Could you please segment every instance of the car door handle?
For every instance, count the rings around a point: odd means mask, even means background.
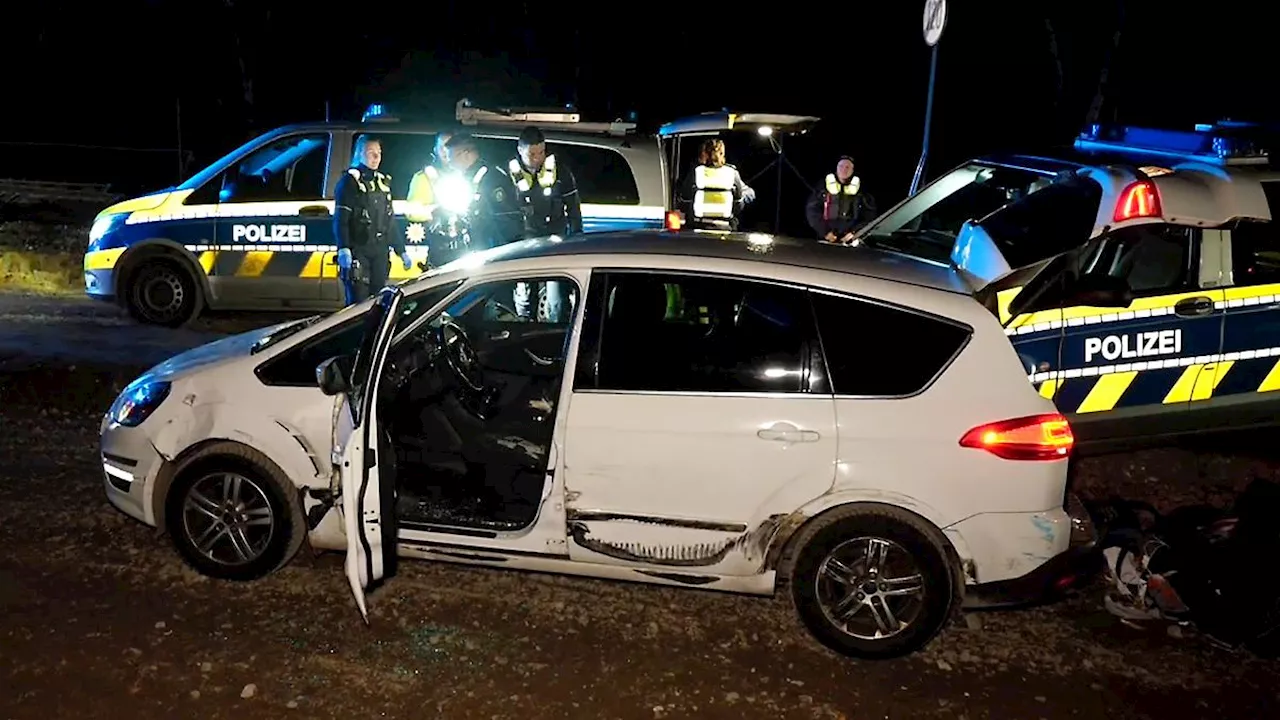
[[[506,330],[496,332],[492,333],[487,337],[491,340],[495,341],[508,339],[510,336],[510,332]]]
[[[297,213],[300,216],[306,216],[325,217],[330,215],[330,212],[327,207],[320,205],[312,205],[300,208]]]
[[[1174,311],[1176,315],[1184,317],[1191,317],[1207,315],[1214,311],[1214,302],[1210,297],[1204,296],[1195,296],[1197,297],[1186,298],[1176,303],[1174,307]]]
[[[792,424],[779,422],[768,428],[757,430],[757,436],[762,439],[771,441],[788,443],[807,442],[817,442],[820,438],[820,432],[809,430],[803,430]]]

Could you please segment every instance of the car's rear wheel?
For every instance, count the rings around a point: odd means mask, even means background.
[[[801,621],[820,643],[841,654],[864,659],[885,659],[913,653],[926,645],[944,627],[953,606],[955,593],[945,550],[934,532],[923,520],[905,511],[885,506],[852,506],[818,518],[796,538],[794,564],[790,570],[791,593]]]
[[[192,274],[177,261],[165,258],[145,259],[141,264],[130,272],[126,279],[125,304],[130,315],[140,322],[167,327],[180,327],[187,324],[197,316],[201,308],[200,288]]]
[[[260,578],[287,564],[298,552],[306,536],[305,519],[299,495],[283,472],[264,456],[248,448],[232,443],[219,443],[200,452],[183,464],[168,492],[165,511],[166,528],[178,552],[198,572],[214,578],[243,581]]]

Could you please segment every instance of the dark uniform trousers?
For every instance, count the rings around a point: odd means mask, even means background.
[[[375,246],[367,245],[352,249],[352,264],[350,270],[341,272],[346,302],[349,305],[361,301],[380,291],[388,282],[390,266],[389,255],[390,249],[387,245]]]
[[[350,249],[352,260],[350,267],[339,272],[347,305],[357,303],[380,291],[387,283],[390,270],[391,235],[394,231],[393,211],[389,175],[359,165],[350,169],[341,177],[335,190],[335,207],[334,228],[338,247]],[[404,248],[401,242],[395,245],[396,254],[403,254]]]

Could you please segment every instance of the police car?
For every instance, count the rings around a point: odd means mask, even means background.
[[[1005,326],[1036,388],[1070,418],[1082,450],[1112,449],[1194,433],[1272,425],[1280,415],[1280,298],[1280,236],[1272,217],[1280,197],[1280,178],[1262,144],[1267,134],[1258,127],[1221,122],[1186,131],[1114,126],[1091,126],[1076,141],[1072,160],[1037,157],[982,158],[960,166],[885,214],[857,236],[858,243],[959,267]]]
[[[398,232],[403,234],[411,257],[426,260],[425,225],[405,220],[410,178],[430,161],[438,127],[400,122],[375,104],[360,122],[316,122],[281,127],[247,142],[177,186],[112,205],[97,215],[90,232],[83,267],[87,295],[119,302],[139,321],[168,326],[182,326],[206,308],[245,310],[290,308],[327,311],[343,305],[332,227],[333,193],[338,177],[350,164],[353,140],[362,133],[377,133],[384,145],[382,170],[392,176]],[[487,161],[503,169],[516,153],[515,140],[525,125],[544,126],[551,151],[574,172],[580,189],[585,232],[663,227],[670,193],[658,139],[637,137],[634,122],[584,122],[575,111],[501,111],[476,108],[465,100],[458,102],[455,119],[477,138]],[[422,272],[391,262],[391,279],[399,282]]]

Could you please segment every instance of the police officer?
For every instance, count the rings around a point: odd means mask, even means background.
[[[441,131],[436,137],[432,159],[427,165],[412,176],[406,198],[408,206],[405,215],[410,222],[428,222],[432,219],[436,204],[435,185],[449,166],[446,146],[453,133],[449,131]]]
[[[819,238],[828,242],[848,243],[857,228],[874,217],[874,202],[864,193],[860,193],[860,178],[854,174],[854,162],[852,157],[845,155],[839,158],[835,172],[827,174],[821,187],[817,188],[806,204],[807,220]]]
[[[393,245],[405,269],[410,269],[412,261],[394,228],[390,176],[379,171],[382,152],[380,140],[363,134],[356,141],[352,166],[339,179],[335,192],[334,234],[338,249],[337,258],[347,304],[356,303],[379,291],[386,285],[390,268],[389,247]]]
[[[744,207],[755,200],[755,191],[744,183],[737,168],[726,163],[725,143],[717,137],[704,142],[700,151],[700,162],[686,180],[684,189],[681,195],[689,212],[692,227],[737,230],[739,216]]]
[[[546,139],[540,128],[530,126],[523,130],[517,141],[517,156],[509,160],[508,169],[516,187],[518,200],[523,212],[525,237],[561,236],[583,232],[581,205],[576,180],[570,168],[558,163],[555,154],[547,154]],[[552,323],[562,321],[563,289],[561,283],[549,282],[544,284],[546,298],[545,319]],[[521,318],[532,319],[531,299],[536,290],[527,283],[518,283],[515,290],[515,310]]]
[[[576,180],[570,169],[559,163],[555,155],[547,153],[546,138],[539,128],[530,126],[524,129],[517,141],[517,156],[509,159],[508,170],[517,190],[518,198],[525,220],[525,237],[533,237],[581,233],[583,228],[581,206]]]
[[[460,180],[466,193],[464,214],[469,228],[471,249],[481,250],[505,244],[520,239],[523,229],[522,216],[511,178],[500,168],[488,165],[482,158],[474,138],[468,133],[454,135],[446,145],[455,184]],[[437,197],[437,201],[448,202],[445,198]]]

